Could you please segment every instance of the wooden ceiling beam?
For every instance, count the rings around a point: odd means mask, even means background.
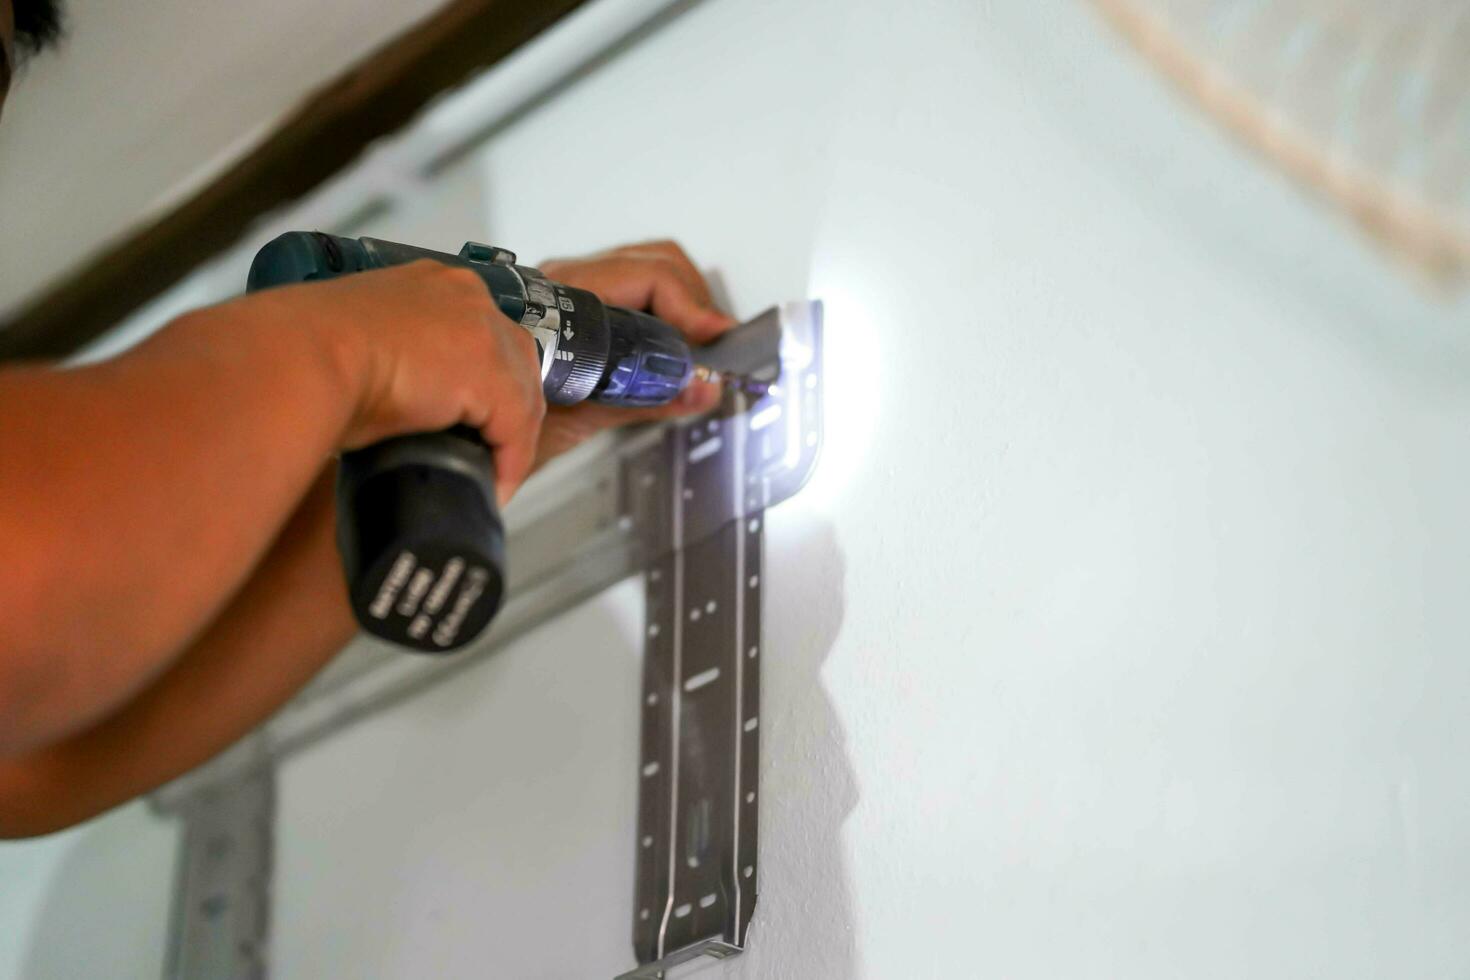
[[[106,332],[206,261],[234,245],[256,219],[309,192],[353,162],[370,143],[407,125],[430,100],[500,61],[581,5],[586,0],[450,0],[443,8],[407,32],[380,47],[313,95],[256,147],[209,184],[159,218],[106,247],[0,327],[0,359],[62,358]]]

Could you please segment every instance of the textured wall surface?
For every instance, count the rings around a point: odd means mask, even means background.
[[[760,902],[746,954],[696,975],[769,978],[1457,976],[1470,969],[1470,712],[1470,511],[1470,346],[1461,305],[1431,294],[1190,110],[1082,4],[709,0],[472,156],[371,232],[452,248],[470,236],[511,245],[529,259],[672,234],[722,275],[738,314],[802,294],[828,302],[827,447],[812,486],[767,519]],[[275,932],[279,976],[596,978],[629,966],[640,610],[636,585],[624,584],[438,689],[291,761],[284,770]],[[606,151],[574,151],[571,135]]]
[[[20,980],[84,977],[152,978],[160,976],[164,966],[176,839],[175,825],[156,819],[140,801],[121,808],[86,825],[33,841],[0,842],[0,978]]]
[[[1459,308],[1431,298],[1340,223],[1195,116],[1082,5],[710,2],[506,134],[378,230],[450,246],[481,233],[535,257],[670,233],[722,273],[740,314],[791,295],[821,295],[829,309],[828,448],[812,487],[768,519],[761,900],[747,955],[708,971],[752,978],[1451,975],[1470,967],[1470,778],[1466,778],[1470,524],[1460,492],[1470,471],[1470,351]],[[630,900],[636,592],[626,591],[526,640],[464,685],[404,708],[391,729],[349,734],[288,769],[285,893],[277,923],[283,967],[305,977],[346,951],[314,915],[367,940],[352,955],[353,972],[597,976],[625,963]],[[373,898],[339,869],[371,841],[373,800],[389,833],[370,861]],[[344,771],[375,783],[345,815],[336,806]],[[505,744],[505,710],[528,720],[516,745]],[[595,160],[569,148],[572,134],[609,149]]]

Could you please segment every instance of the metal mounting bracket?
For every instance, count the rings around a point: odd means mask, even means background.
[[[764,510],[795,493],[811,474],[821,441],[821,304],[802,300],[773,308],[733,331],[706,358],[712,368],[773,382],[759,396],[730,387],[719,410],[701,420],[643,429],[573,457],[543,492],[507,509],[510,597],[483,641],[449,658],[414,657],[364,638],[353,645],[281,711],[233,750],[154,793],[155,808],[184,818],[168,977],[266,978],[273,766],[297,751],[466,669],[512,639],[632,574],[646,570],[647,602],[633,939],[639,967],[623,977],[663,979],[670,967],[702,955],[722,957],[740,953],[755,904],[761,586]]]
[[[164,973],[166,980],[191,980],[200,976],[263,980],[268,974],[266,959],[270,911],[270,877],[273,864],[273,827],[275,816],[275,772],[270,763],[259,760],[235,776],[201,788],[180,802],[176,812],[184,821],[170,926],[169,948]]]

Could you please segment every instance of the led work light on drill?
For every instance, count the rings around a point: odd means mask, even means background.
[[[504,529],[496,506],[491,452],[475,429],[459,426],[439,432],[402,436],[342,454],[337,485],[337,537],[354,614],[364,630],[399,645],[425,652],[449,652],[478,637],[500,606],[505,582]],[[480,276],[501,312],[530,331],[539,349],[544,394],[552,405],[573,405],[587,400],[632,407],[661,405],[677,397],[696,372],[691,350],[677,329],[653,316],[603,304],[594,294],[549,280],[534,268],[518,265],[511,251],[468,242],[457,256],[370,238],[350,239],[319,233],[291,232],[274,239],[257,253],[248,277],[248,291],[327,278],[425,259],[470,268]]]

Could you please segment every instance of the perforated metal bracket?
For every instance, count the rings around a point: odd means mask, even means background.
[[[820,440],[819,305],[805,304],[773,310],[730,339],[727,369],[754,375],[763,365],[737,362],[779,338],[786,349],[768,392],[753,400],[733,391],[725,411],[695,427],[670,430],[664,445],[635,460],[629,474],[648,491],[637,498],[646,511],[637,518],[645,526],[669,529],[663,557],[648,570],[639,817],[634,914],[634,947],[640,966],[623,978],[663,978],[670,967],[700,956],[728,957],[742,950],[756,898],[762,563],[764,508],[794,491],[810,475]]]
[[[647,600],[637,869],[633,932],[639,967],[625,977],[662,978],[669,967],[701,955],[726,956],[740,952],[755,904],[761,581],[764,509],[796,493],[814,468],[821,437],[821,303],[801,301],[772,309],[732,332],[713,366],[758,377],[779,363],[779,377],[759,396],[731,388],[712,417],[637,431],[571,458],[539,494],[524,493],[507,509],[509,597],[484,641],[449,658],[418,658],[368,640],[358,641],[279,713],[229,753],[153,794],[155,808],[185,818],[170,959],[176,977],[264,978],[270,866],[270,803],[260,790],[272,764],[465,669],[516,637],[638,571],[646,570]],[[212,861],[207,852],[227,823],[233,839],[260,845],[229,850],[230,861]],[[217,924],[220,894],[241,896],[225,928]],[[244,913],[253,900],[264,910],[254,917]]]
[[[268,974],[267,956],[270,909],[270,879],[273,862],[273,827],[275,816],[275,769],[259,760],[231,778],[207,785],[177,801],[175,812],[184,822],[171,914],[169,948],[164,971],[165,980],[192,980],[196,978],[228,978],[232,980],[263,980]],[[250,756],[248,746],[233,750]]]

